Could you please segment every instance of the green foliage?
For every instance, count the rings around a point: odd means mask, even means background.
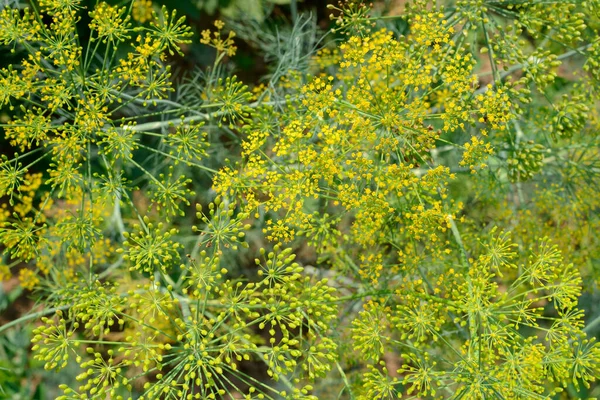
[[[212,15],[216,13],[217,11],[222,15],[229,18],[240,18],[242,17],[249,18],[262,22],[269,13],[273,7],[273,5],[290,5],[288,4],[298,1],[296,0],[195,0],[194,2],[199,9]]]
[[[232,22],[240,37],[264,52],[269,74],[257,85],[246,84],[232,74],[226,60],[235,55],[237,36],[220,20],[194,38],[214,51],[213,66],[181,77],[172,66],[187,51],[195,32],[178,12],[143,0],[87,5],[77,0],[45,0],[0,11],[0,43],[19,60],[0,70],[0,105],[7,116],[1,125],[8,150],[0,159],[0,243],[3,247],[0,280],[12,282],[36,300],[39,308],[2,325],[0,383],[4,394],[19,394],[17,383],[37,376],[50,377],[47,396],[60,399],[394,399],[398,398],[497,399],[591,398],[600,394],[599,314],[586,315],[586,298],[598,299],[600,246],[599,143],[599,54],[600,4],[596,1],[413,1],[395,14],[381,15],[382,5],[370,6],[351,0],[330,6],[331,32],[319,32],[313,19],[296,14],[291,27],[275,30],[256,21]],[[21,324],[32,333],[30,350],[14,336]],[[398,34],[398,19],[408,27]]]

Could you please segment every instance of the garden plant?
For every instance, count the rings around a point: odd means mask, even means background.
[[[279,18],[213,20],[210,27],[190,23],[173,2],[163,6],[153,1],[11,0],[0,10],[0,147],[0,281],[0,398],[17,399],[466,399],[584,399],[600,397],[600,237],[600,0],[420,0],[365,3],[349,0],[328,4],[324,20],[294,0],[275,7],[292,12]],[[261,77],[242,79],[236,56],[242,46],[262,61]],[[189,61],[198,50],[211,58],[206,65]]]

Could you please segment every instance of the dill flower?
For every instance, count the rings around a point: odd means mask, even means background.
[[[329,6],[340,40],[324,40],[312,22],[299,14],[289,29],[253,31],[239,22],[233,29],[265,51],[270,74],[256,88],[245,85],[224,65],[236,52],[236,34],[219,21],[200,35],[200,42],[217,50],[213,66],[179,83],[169,64],[190,43],[192,32],[178,12],[137,0],[114,5],[99,1],[88,11],[79,0],[41,0],[37,7],[0,11],[0,44],[11,47],[20,60],[0,70],[0,104],[8,113],[2,124],[7,142],[16,154],[0,158],[0,242],[5,250],[0,275],[17,274],[22,286],[39,299],[45,316],[34,330],[32,356],[57,374],[78,367],[77,384],[60,383],[61,399],[114,398],[217,399],[418,398],[544,398],[596,389],[600,351],[594,336],[598,321],[579,306],[584,290],[593,293],[597,272],[592,261],[598,258],[597,133],[600,121],[596,107],[599,14],[592,2],[559,2],[411,1],[402,15],[379,15],[380,9],[352,0]],[[216,193],[215,201],[190,213],[189,206]],[[79,34],[90,31],[90,44]]]
[[[144,271],[153,275],[156,270],[166,272],[170,265],[177,262],[178,256],[177,250],[181,245],[170,240],[170,237],[176,234],[177,230],[173,228],[169,231],[163,232],[164,226],[162,223],[155,225],[149,221],[148,217],[144,217],[144,227],[138,225],[134,226],[134,233],[124,232],[123,234],[127,240],[123,243],[124,248],[116,250],[124,254],[123,258],[131,262],[131,269]]]
[[[154,17],[153,10],[153,4],[152,0],[134,0],[133,3],[132,14],[132,18],[136,21],[140,23],[144,23],[150,21]]]
[[[130,29],[129,21],[130,17],[129,15],[125,16],[126,11],[126,7],[118,8],[110,5],[104,2],[100,2],[96,6],[94,10],[89,13],[92,20],[90,24],[90,28],[97,32],[98,39],[103,40],[101,41],[114,43],[123,41],[129,38],[128,33]]]

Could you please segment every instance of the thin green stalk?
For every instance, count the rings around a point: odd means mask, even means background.
[[[591,334],[595,330],[597,326],[600,326],[600,314],[599,314],[584,327],[586,328],[583,328],[583,332],[587,334]]]
[[[455,240],[458,245],[462,255],[465,266],[468,267],[469,265],[467,254],[459,231],[453,217],[451,215],[447,215],[450,222],[451,230],[452,233]]]
[[[46,309],[41,311],[30,314],[25,315],[19,318],[9,322],[5,324],[0,327],[0,333],[1,333],[16,325],[48,315],[55,313],[57,311],[61,311],[69,309],[72,305],[67,305],[59,307]]]
[[[174,156],[170,154],[151,147],[139,143],[138,145],[148,150],[164,156],[180,162],[184,163],[188,165],[192,165],[198,168],[214,174],[218,173],[218,171],[200,164],[194,163]]]

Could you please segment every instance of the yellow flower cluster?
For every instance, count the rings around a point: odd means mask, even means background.
[[[296,55],[274,63],[270,79],[251,89],[220,64],[235,54],[234,32],[224,33],[223,21],[201,33],[200,42],[217,50],[213,67],[174,87],[168,57],[186,52],[193,31],[175,11],[154,7],[152,1],[133,0],[115,5],[100,1],[87,11],[79,0],[39,0],[39,7],[17,11],[7,8],[0,12],[0,43],[28,54],[18,63],[0,70],[0,104],[9,114],[2,123],[6,141],[17,154],[0,157],[0,245],[4,247],[0,279],[14,278],[48,307],[33,333],[33,355],[46,369],[62,373],[78,367],[77,383],[61,383],[61,399],[282,399],[353,398],[363,400],[402,398],[552,398],[563,391],[593,394],[600,371],[600,346],[593,338],[600,317],[585,315],[580,304],[585,289],[594,297],[599,282],[594,260],[600,259],[598,175],[599,77],[590,69],[597,64],[599,16],[590,2],[521,2],[447,1],[412,0],[403,16],[370,16],[370,6],[350,0],[329,7],[341,38],[310,54],[299,54],[314,45],[308,25],[295,25],[289,43],[285,33],[260,37]],[[584,56],[589,74],[568,74],[558,66]],[[79,43],[81,27],[90,31],[90,43]],[[32,317],[26,315],[0,332]]]
[[[476,97],[476,105],[479,116],[479,122],[488,123],[493,129],[502,131],[506,130],[506,124],[514,118],[514,113],[511,108],[512,104],[506,89],[500,87],[495,89],[489,84],[486,91]]]
[[[24,268],[19,271],[19,280],[20,284],[23,288],[28,290],[32,290],[37,287],[40,282],[40,280],[36,272],[30,269]]]
[[[413,17],[411,21],[412,34],[415,42],[418,45],[433,46],[433,52],[439,53],[441,50],[443,45],[449,43],[451,34],[455,32],[452,26],[446,27],[447,22],[443,13],[439,12],[430,12],[426,14],[418,14]]]
[[[101,1],[90,14],[92,20],[90,23],[90,29],[97,31],[98,40],[99,39],[105,42],[110,42],[114,43],[123,41],[129,38],[127,34],[130,29],[129,21],[130,15],[124,16],[127,11],[125,7],[119,8]]]
[[[464,151],[462,160],[458,164],[462,166],[469,166],[471,173],[476,173],[478,169],[482,169],[486,167],[485,160],[494,153],[493,149],[489,143],[487,143],[475,136],[471,136],[471,141],[464,144],[465,151]]]
[[[206,45],[208,45],[216,49],[219,54],[224,54],[230,57],[236,55],[237,48],[234,43],[233,39],[236,35],[234,31],[230,31],[224,39],[222,37],[222,31],[225,25],[221,20],[217,20],[213,23],[217,30],[213,32],[207,29],[202,31],[201,36],[200,42]]]
[[[153,8],[153,4],[152,0],[134,0],[132,8],[132,18],[136,21],[140,23],[144,23],[149,21],[154,18]]]

